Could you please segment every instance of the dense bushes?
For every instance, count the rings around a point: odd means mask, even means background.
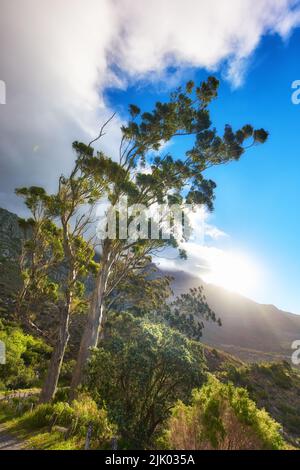
[[[35,436],[44,435],[45,442],[56,434],[61,442],[73,448],[82,448],[89,423],[93,429],[91,447],[96,448],[108,448],[113,435],[118,437],[118,448],[152,448],[156,445],[162,448],[183,449],[279,449],[285,446],[277,425],[264,410],[259,410],[249,398],[248,393],[261,408],[266,407],[284,427],[297,436],[299,427],[298,409],[292,391],[300,379],[287,363],[275,364],[263,364],[239,367],[231,365],[217,374],[220,380],[235,384],[223,384],[210,375],[208,383],[202,345],[198,342],[193,341],[168,326],[124,313],[122,315],[112,314],[107,322],[105,336],[101,341],[101,347],[93,352],[87,373],[86,389],[88,393],[69,404],[68,387],[60,388],[53,404],[37,405],[38,396],[22,399],[14,398],[1,402],[0,416],[16,418],[19,425]],[[4,396],[11,388],[31,387],[38,384],[49,356],[49,347],[42,341],[26,334],[14,326],[3,326],[0,322],[0,337],[7,345],[7,364],[0,367],[0,378]],[[68,385],[72,363],[71,358],[65,365],[63,375],[64,383]],[[62,427],[66,431],[57,431],[55,427]],[[270,410],[269,403],[274,403]]]
[[[199,390],[194,390],[192,404],[188,406],[179,401],[174,408],[172,415],[164,432],[158,442],[161,447],[175,449],[222,449],[227,450],[232,449],[236,450],[243,449],[280,449],[284,448],[284,442],[280,434],[280,425],[273,420],[264,410],[259,410],[253,401],[249,399],[247,391],[241,388],[236,388],[230,384],[222,384],[215,377],[211,376],[208,382]]]
[[[70,404],[66,402],[57,402],[53,404],[43,404],[39,405],[31,412],[26,412],[19,421],[20,426],[33,430],[39,430],[46,427],[50,429],[54,426],[62,426],[66,428],[68,437],[75,436],[83,439],[86,435],[88,426],[92,425],[92,439],[95,445],[100,448],[109,445],[110,440],[116,433],[116,428],[109,420],[105,409],[99,409],[94,401],[87,395],[82,395]]]
[[[25,333],[19,328],[12,326],[4,326],[0,320],[0,340],[3,341],[6,347],[6,364],[0,366],[0,390],[30,387],[38,384],[40,378],[43,374],[45,370],[51,349],[43,341]]]
[[[299,371],[291,366],[288,362],[284,361],[276,363],[271,363],[251,364],[236,368],[233,366],[229,367],[223,374],[219,375],[220,380],[227,382],[230,381],[236,386],[247,388],[250,398],[261,408],[265,408],[272,417],[282,424],[285,434],[293,445],[300,436],[300,421],[299,414],[300,406],[299,402],[300,390],[300,376]]]
[[[204,363],[202,346],[197,342],[191,341],[178,332],[164,325],[151,323],[145,320],[135,318],[127,313],[120,317],[116,316],[111,322],[110,332],[102,342],[102,347],[94,352],[88,372],[88,388],[93,397],[101,407],[105,403],[112,420],[117,423],[124,445],[133,448],[139,448],[151,445],[153,436],[158,426],[167,418],[174,403],[179,399],[184,401],[188,399],[193,388],[202,385],[204,378]]]
[[[283,389],[289,389],[292,387],[293,383],[291,375],[293,371],[289,363],[285,361],[277,363],[270,363],[252,364],[249,366],[245,366],[237,368],[231,365],[227,368],[226,375],[229,380],[236,384],[247,387],[248,389],[251,388],[251,376],[263,376],[271,383]]]

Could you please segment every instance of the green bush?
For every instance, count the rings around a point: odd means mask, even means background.
[[[73,360],[64,361],[62,365],[59,381],[59,384],[62,386],[66,386],[70,384],[72,377],[73,370],[75,365],[76,361],[72,359]]]
[[[25,428],[34,429],[39,429],[50,425],[52,417],[53,409],[53,405],[49,404],[40,404],[31,412],[29,411],[23,415],[20,421]]]
[[[83,395],[80,400],[76,400],[72,402],[73,416],[73,432],[80,435],[85,435],[87,427],[90,424],[93,430],[93,434],[99,438],[103,441],[107,441],[113,437],[116,433],[116,427],[110,423],[108,419],[107,412],[105,409],[98,409],[97,405],[90,397]]]
[[[167,425],[158,442],[161,447],[173,449],[218,449],[227,450],[232,449],[236,450],[245,449],[282,449],[286,447],[280,432],[280,425],[273,420],[265,410],[258,409],[253,401],[249,399],[248,392],[242,388],[237,388],[230,384],[222,384],[215,377],[211,376],[208,382],[200,389],[194,390],[192,404],[188,406],[179,401],[174,408],[172,416],[169,420]]]
[[[56,402],[67,402],[69,397],[70,389],[69,387],[59,387],[56,392],[55,397],[53,401]]]
[[[4,325],[0,320],[0,340],[3,341],[6,347],[6,364],[0,366],[0,386],[2,390],[9,389],[13,389],[26,388],[38,385],[41,377],[44,373],[51,349],[43,341],[25,333],[19,327]]]
[[[163,422],[169,416],[171,408],[178,399],[188,400],[193,388],[201,385],[205,379],[205,367],[202,347],[199,342],[191,341],[181,334],[167,326],[135,318],[131,315],[124,314],[111,320],[111,327],[110,334],[101,342],[102,347],[95,351],[90,362],[88,373],[87,385],[92,396],[101,407],[105,404],[112,419],[117,424],[125,446],[131,448],[144,448],[152,445],[153,437],[159,424]]]
[[[265,363],[252,365],[252,370],[255,372],[260,373],[270,379],[273,383],[281,388],[286,389],[291,388],[292,384],[292,379],[290,375],[292,370],[290,366],[285,360],[280,363]]]
[[[92,437],[100,445],[105,445],[116,433],[116,427],[109,421],[106,410],[98,408],[95,402],[87,395],[81,395],[78,400],[75,400],[70,404],[66,402],[57,402],[53,404],[43,404],[39,405],[31,412],[25,413],[20,420],[20,424],[27,429],[41,429],[47,427],[51,428],[54,424],[68,428],[68,435],[71,436],[85,437],[89,425],[92,425]]]

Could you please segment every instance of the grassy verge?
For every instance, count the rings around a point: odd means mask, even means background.
[[[110,447],[110,441],[116,430],[107,418],[106,411],[97,409],[96,405],[89,397],[85,396],[80,399],[74,401],[70,404],[66,402],[58,402],[50,404],[40,405],[37,404],[37,397],[33,397],[20,399],[16,398],[0,401],[0,422],[2,431],[14,437],[20,441],[22,448],[34,450],[80,450],[84,448],[88,426],[92,426],[92,433],[90,441],[90,449],[106,449]]]
[[[51,432],[48,427],[37,429],[32,429],[26,422],[26,415],[28,411],[25,415],[16,417],[16,413],[14,409],[6,404],[0,403],[0,422],[2,431],[14,437],[20,441],[23,449],[38,450],[79,450],[84,448],[84,439],[77,436],[73,436],[66,439],[64,433],[57,431],[55,426]]]

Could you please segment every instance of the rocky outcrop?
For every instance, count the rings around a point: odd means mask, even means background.
[[[4,209],[0,208],[0,263],[4,261],[11,261],[17,259],[20,253],[21,249],[21,240],[22,236],[20,228],[18,222],[18,216]]]

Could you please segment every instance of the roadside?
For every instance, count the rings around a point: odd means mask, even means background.
[[[0,451],[3,450],[19,450],[23,448],[23,444],[22,443],[19,439],[12,435],[6,432],[5,426],[4,426],[0,424]]]

